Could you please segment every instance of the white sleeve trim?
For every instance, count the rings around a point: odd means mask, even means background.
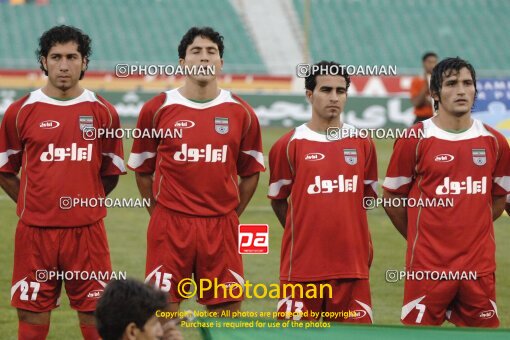
[[[276,182],[270,184],[268,192],[268,196],[273,197],[279,196],[278,195],[280,191],[283,186],[288,185],[292,183],[292,180],[288,179],[283,179]]]
[[[112,160],[113,164],[123,172],[126,172],[126,170],[123,159],[117,155],[113,153],[102,153],[103,156],[107,156],[111,158],[112,158]]]
[[[377,195],[377,193],[378,181],[372,180],[364,180],[364,184],[366,185],[370,185],[370,186]]]
[[[19,153],[22,150],[17,150],[9,149],[5,152],[0,153],[0,167],[2,167],[6,164],[8,163],[8,159],[11,155]]]
[[[144,152],[140,153],[131,153],[128,161],[128,165],[132,168],[135,169],[139,167],[143,164],[145,160],[152,158],[156,156],[156,152]]]
[[[494,183],[498,184],[501,187],[508,192],[509,190],[510,192],[510,176],[504,176],[500,177],[495,177],[494,179]]]
[[[264,161],[263,153],[255,150],[249,150],[247,151],[241,151],[244,153],[255,158],[255,160],[265,168]]]
[[[383,183],[383,187],[394,190],[400,188],[400,187],[409,183],[412,181],[412,177],[407,177],[401,176],[399,177],[386,177]]]

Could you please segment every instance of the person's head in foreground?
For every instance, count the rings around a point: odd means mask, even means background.
[[[104,340],[122,340],[163,339],[163,329],[158,319],[155,314],[157,310],[163,310],[167,304],[166,299],[166,294],[152,287],[131,279],[125,280],[113,280],[106,287],[103,294],[99,300],[95,312],[97,328],[100,335]]]
[[[434,101],[434,109],[439,112],[459,117],[464,115],[470,113],[476,97],[477,92],[476,85],[476,74],[472,65],[468,62],[458,57],[453,58],[448,58],[444,59],[435,66],[432,73],[430,85],[430,91]]]
[[[189,77],[196,82],[206,84],[215,79],[222,69],[223,63],[223,55],[224,49],[223,36],[211,27],[192,27],[182,37],[178,47],[179,62],[181,66],[202,66],[206,67],[210,66],[214,66],[215,73],[213,75],[209,74],[190,75]]]
[[[344,108],[347,98],[347,93],[350,83],[350,78],[344,66],[332,61],[322,61],[312,66],[310,74],[305,79],[306,96],[312,106],[312,113],[322,120],[328,121],[334,119],[338,119]]]
[[[48,78],[49,84],[53,87],[62,91],[67,91],[77,86],[78,81],[82,79],[88,66],[89,60],[91,53],[91,41],[90,37],[79,29],[71,26],[63,25],[53,27],[43,33],[39,40],[39,46],[36,52],[40,67]]]

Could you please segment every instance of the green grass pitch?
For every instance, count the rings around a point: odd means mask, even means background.
[[[374,258],[370,274],[375,323],[399,325],[403,291],[403,282],[389,284],[385,280],[385,270],[390,269],[400,269],[404,268],[405,246],[404,240],[393,227],[381,207],[368,213],[374,248]],[[105,221],[114,271],[126,271],[128,276],[143,280],[145,267],[146,233],[148,215],[144,208],[111,208]],[[268,184],[268,171],[261,175],[258,190],[241,219],[245,223],[267,223],[270,227],[270,252],[266,255],[244,255],[245,277],[253,283],[278,283],[280,245],[282,233],[282,229],[271,209],[266,195]],[[10,306],[10,293],[13,258],[14,236],[17,219],[15,205],[2,191],[0,197],[0,237],[1,241],[0,255],[0,339],[17,339],[17,318],[15,309]],[[505,214],[495,223],[497,247],[497,298],[501,327],[510,328],[510,251],[505,247],[510,239],[510,218]],[[53,311],[49,339],[81,339],[76,313],[70,309],[67,299],[63,290],[61,307]],[[131,170],[126,176],[122,176],[118,186],[110,197],[137,198],[138,194],[133,174]],[[379,165],[379,179],[384,177],[393,145],[393,140],[376,140]],[[266,300],[245,300],[242,310],[253,311],[275,311],[276,301]],[[264,152],[266,156],[272,144],[289,129],[282,128],[263,128]],[[202,309],[195,301],[189,301],[183,304],[182,309]],[[198,331],[185,329],[185,338],[199,338]],[[131,142],[127,139],[124,144],[126,160],[128,158]]]

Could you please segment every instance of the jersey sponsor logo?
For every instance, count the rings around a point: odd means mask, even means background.
[[[449,154],[440,154],[436,156],[434,160],[436,162],[450,162],[454,160],[454,156]]]
[[[182,162],[199,162],[201,159],[205,162],[217,162],[226,163],[227,145],[223,145],[222,147],[217,149],[213,148],[211,144],[207,144],[204,148],[188,148],[188,144],[182,144],[181,151],[177,151],[174,155],[174,160]]]
[[[485,319],[489,319],[493,317],[496,314],[494,310],[485,310],[487,311],[482,311],[479,316],[480,318]]]
[[[474,164],[481,166],[486,164],[486,153],[485,149],[472,149],[472,155]]]
[[[51,120],[47,120],[40,123],[39,127],[45,129],[52,129],[56,128],[60,126],[60,123],[57,121]]]
[[[487,190],[487,177],[483,176],[480,180],[475,180],[469,175],[465,180],[461,181],[452,181],[449,177],[445,177],[442,185],[438,186],[435,191],[437,195],[442,195],[477,194],[486,194]]]
[[[240,254],[268,254],[269,250],[269,226],[266,224],[240,224],[238,228],[239,235],[238,240],[238,250]]]
[[[79,126],[81,131],[82,131],[86,128],[90,128],[93,127],[93,116],[80,116],[79,119]]]
[[[195,122],[194,122],[190,120],[180,120],[176,122],[175,122],[174,126],[175,128],[186,129],[194,127],[196,125]]]
[[[89,162],[92,160],[92,156],[93,144],[89,144],[85,147],[77,147],[77,143],[72,143],[71,147],[64,147],[60,148],[51,143],[48,147],[47,151],[43,152],[40,157],[40,162],[56,162],[65,161],[67,158],[71,161],[85,161]]]
[[[344,149],[344,158],[347,164],[353,165],[357,164],[357,153],[356,149]]]
[[[325,157],[325,155],[320,153],[309,153],[305,155],[305,160],[310,161],[319,161],[324,159]]]
[[[336,192],[356,192],[357,186],[358,175],[354,175],[351,179],[343,177],[345,175],[339,175],[337,179],[331,180],[321,180],[321,176],[315,176],[315,182],[309,185],[307,191],[310,195],[316,194],[325,193],[324,194]]]
[[[220,134],[224,134],[228,133],[229,129],[228,118],[216,117],[215,118],[215,131]]]

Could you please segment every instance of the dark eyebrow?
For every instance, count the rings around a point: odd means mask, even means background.
[[[78,52],[66,53],[67,54],[54,52],[49,54],[52,56],[60,56],[64,55],[69,56],[79,55],[79,53]]]
[[[328,90],[328,91],[332,90],[332,87],[330,86],[322,86],[321,85],[320,90]]]
[[[339,86],[339,87],[326,86],[322,86],[321,85],[320,90],[326,90],[331,91],[332,89],[336,89],[337,91],[340,90],[344,90],[345,92],[346,88],[346,87]]]

